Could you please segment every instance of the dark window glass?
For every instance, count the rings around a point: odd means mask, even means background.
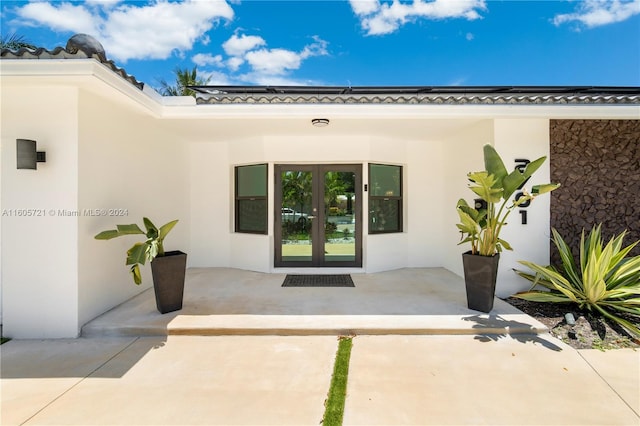
[[[237,167],[237,197],[253,197],[260,196],[267,197],[267,167],[264,163],[259,165],[243,166]]]
[[[401,196],[401,166],[394,166],[375,164],[370,164],[370,196],[399,197]]]
[[[402,232],[402,167],[398,166],[375,164],[369,164],[369,234],[381,233]]]
[[[267,232],[266,226],[267,210],[267,201],[263,199],[248,200],[244,199],[240,199],[237,203],[237,232],[263,233]]]
[[[235,168],[235,231],[239,232],[267,234],[267,222],[268,218],[267,207],[267,164],[258,164],[260,165],[239,166]]]

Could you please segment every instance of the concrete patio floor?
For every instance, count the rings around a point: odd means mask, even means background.
[[[545,332],[547,327],[498,298],[490,315],[467,309],[464,280],[444,268],[426,268],[406,269],[370,274],[351,274],[356,287],[322,288],[281,287],[285,274],[267,274],[227,268],[192,268],[187,271],[183,310],[162,315],[156,310],[153,289],[146,291],[86,324],[82,329],[82,336],[221,335],[324,335],[351,334],[527,334]]]

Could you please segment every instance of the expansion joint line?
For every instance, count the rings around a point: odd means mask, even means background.
[[[125,351],[140,339],[140,337],[137,337],[124,347],[83,377],[79,378],[79,380],[73,384],[59,395],[52,400],[29,417],[20,424],[23,425],[27,423],[36,416],[54,403],[73,389],[81,383],[86,379],[90,377],[95,373],[119,355]]]
[[[636,414],[636,416],[640,418],[640,413],[636,412],[636,410],[631,406],[629,404],[607,380],[599,373],[597,369],[593,367],[589,361],[583,356],[580,350],[576,350],[580,356],[589,366],[605,383],[620,399],[627,406],[628,406],[631,411]]]

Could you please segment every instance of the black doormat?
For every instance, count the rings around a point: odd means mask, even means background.
[[[341,275],[287,275],[281,287],[355,287],[353,282],[351,276],[347,274]]]

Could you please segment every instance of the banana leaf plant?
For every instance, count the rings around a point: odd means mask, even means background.
[[[488,144],[483,147],[485,171],[472,172],[467,175],[471,183],[469,187],[474,194],[486,202],[486,208],[471,206],[463,199],[459,200],[456,206],[460,221],[457,226],[461,234],[461,244],[470,243],[472,255],[492,256],[504,250],[512,250],[509,243],[499,237],[510,213],[517,207],[532,200],[539,195],[556,190],[561,184],[551,183],[532,186],[530,193],[525,190],[520,190],[518,198],[511,198],[521,188],[546,160],[545,155],[529,163],[521,171],[518,167],[509,174],[501,158],[493,146]]]
[[[163,256],[165,253],[163,243],[166,236],[173,228],[177,224],[178,220],[173,220],[158,228],[147,218],[144,216],[143,221],[146,231],[145,233],[137,224],[117,225],[117,229],[102,231],[93,238],[100,240],[109,240],[117,237],[141,234],[146,236],[146,241],[136,243],[127,251],[126,266],[131,265],[130,271],[132,274],[135,284],[139,285],[142,281],[140,269],[140,265],[144,265],[147,261],[151,262],[156,256]]]

